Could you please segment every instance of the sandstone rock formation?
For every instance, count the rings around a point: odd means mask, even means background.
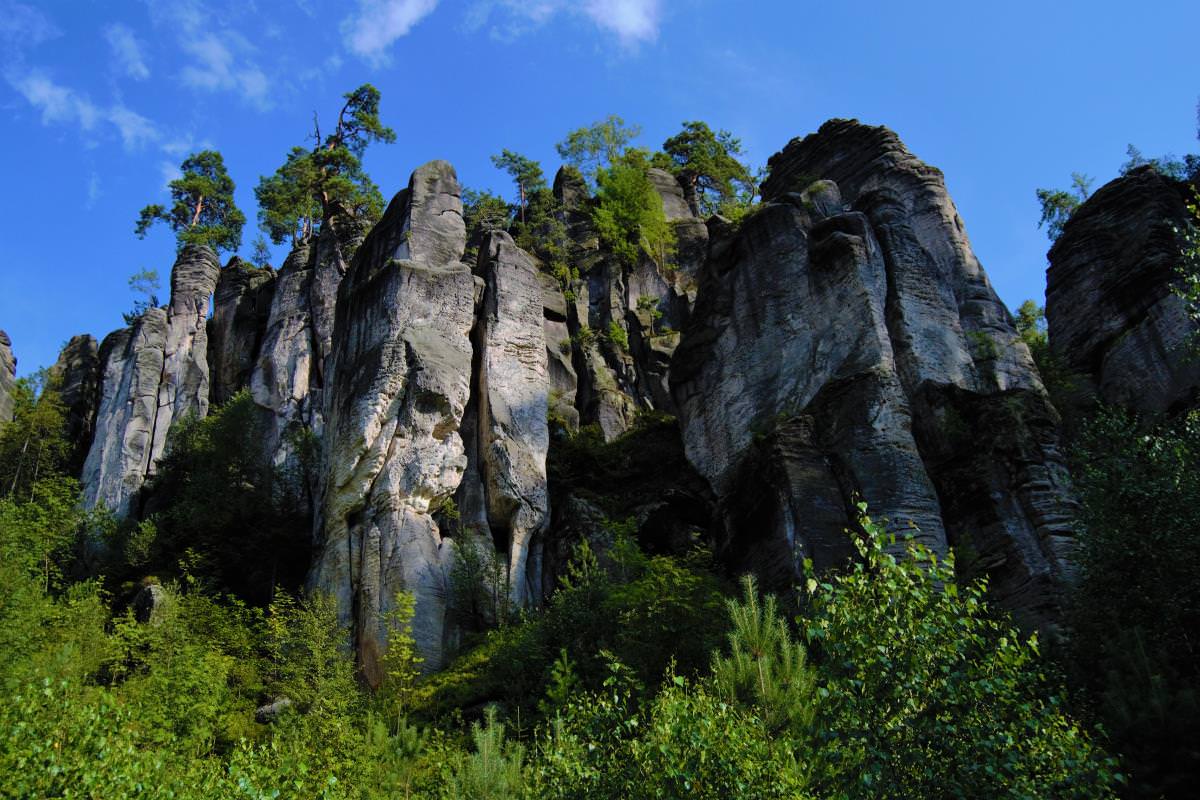
[[[66,415],[65,436],[72,449],[68,457],[68,469],[73,473],[79,472],[92,441],[99,398],[100,361],[98,344],[92,335],[73,336],[61,351],[52,371],[59,383],[60,396]]]
[[[1050,346],[1074,376],[1081,404],[1100,401],[1154,414],[1171,413],[1195,407],[1200,400],[1200,360],[1189,352],[1198,328],[1187,316],[1180,300],[1169,291],[1179,259],[1179,243],[1172,226],[1182,226],[1189,217],[1184,203],[1190,197],[1187,185],[1164,176],[1151,167],[1142,167],[1114,180],[1095,192],[1070,218],[1048,255],[1046,314]]]
[[[735,565],[754,569],[781,587],[796,582],[801,558],[829,564],[848,554],[842,529],[852,523],[854,499],[860,497],[895,530],[915,524],[934,550],[957,546],[966,572],[990,574],[994,594],[1032,626],[1055,619],[1060,582],[1069,569],[1072,502],[1051,409],[1027,350],[980,268],[939,172],[916,159],[890,130],[833,120],[811,136],[793,142],[770,160],[771,175],[761,188],[766,206],[735,232],[712,242],[694,313],[671,365],[670,378],[689,458],[714,486],[724,515],[721,549]]]
[[[12,344],[8,334],[0,329],[0,423],[9,422],[13,416],[13,398],[12,393],[15,386],[15,373],[16,361],[11,350]]]
[[[213,314],[208,327],[208,351],[212,404],[219,405],[225,403],[238,391],[248,386],[268,322],[276,280],[275,272],[269,268],[260,269],[234,257],[221,272],[214,297]]]
[[[398,194],[360,247],[339,290],[325,407],[320,519],[322,535],[311,585],[335,594],[342,619],[350,624],[363,673],[374,683],[380,679],[378,659],[386,641],[386,614],[401,588],[416,594],[413,636],[431,668],[441,665],[444,642],[448,574],[455,548],[433,519],[434,507],[454,495],[468,462],[459,431],[470,394],[475,285],[471,270],[460,261],[466,244],[459,188],[452,166],[433,161],[414,172],[408,188]]]
[[[111,333],[100,346],[99,358],[102,368],[100,401],[96,417],[95,435],[83,467],[82,479],[85,501],[90,508],[101,503],[119,516],[128,515],[131,501],[164,453],[171,424],[189,414],[204,416],[209,408],[209,396],[206,322],[208,307],[221,269],[214,253],[207,247],[187,246],[181,251],[172,271],[170,306],[148,309],[131,327]]]

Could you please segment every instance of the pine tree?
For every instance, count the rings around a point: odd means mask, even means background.
[[[191,154],[181,165],[181,176],[168,184],[172,200],[170,209],[160,204],[149,204],[141,210],[134,232],[143,239],[151,226],[162,221],[175,231],[179,248],[189,244],[206,245],[217,251],[236,251],[240,246],[245,217],[235,204],[233,196],[235,185],[226,170],[221,153],[211,150]]]

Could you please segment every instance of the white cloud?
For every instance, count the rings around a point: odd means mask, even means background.
[[[52,124],[61,123],[78,125],[83,131],[91,131],[100,117],[100,111],[88,98],[77,93],[73,90],[56,83],[47,75],[38,71],[33,71],[18,77],[9,76],[9,83],[32,105],[40,111],[43,124]]]
[[[119,23],[107,25],[104,31],[104,35],[109,44],[118,67],[126,75],[136,80],[144,80],[150,76],[150,72],[147,66],[138,41],[129,27]]]
[[[616,34],[624,44],[629,45],[656,40],[658,34],[661,11],[661,0],[587,0],[584,6],[584,12],[600,27]]]
[[[100,175],[95,171],[91,171],[86,189],[86,197],[84,205],[85,210],[91,210],[95,205],[101,194]]]
[[[182,177],[182,173],[178,165],[172,162],[166,161],[161,161],[159,165],[160,173],[164,187],[172,181]]]
[[[137,149],[146,144],[158,141],[162,137],[156,126],[147,118],[129,109],[123,105],[118,104],[108,109],[106,113],[106,119],[117,128],[126,149],[131,150]]]
[[[0,40],[14,46],[32,46],[61,35],[61,32],[45,14],[33,7],[5,0],[0,0]]]
[[[359,10],[353,15],[344,19],[341,26],[344,40],[349,50],[376,65],[386,63],[389,58],[388,49],[398,39],[408,34],[411,29],[437,7],[439,0],[359,0]]]
[[[579,2],[564,0],[478,0],[467,9],[464,25],[468,30],[478,30],[495,18],[489,34],[496,39],[509,42],[528,32],[541,27],[562,12],[580,15],[602,30],[616,35],[623,45],[632,46],[657,39],[662,17],[662,0],[583,0]]]
[[[225,42],[229,41],[241,49],[249,49],[248,43],[239,36],[219,36],[210,33],[181,39],[182,49],[194,58],[194,63],[185,66],[179,75],[184,84],[190,87],[209,91],[224,90],[237,92],[246,100],[261,108],[269,107],[270,82],[265,74],[254,62],[239,58]]]
[[[9,75],[8,81],[41,115],[42,122],[47,125],[58,124],[72,125],[87,133],[95,131],[100,122],[108,123],[119,135],[125,148],[132,151],[161,140],[161,133],[152,121],[120,103],[107,107],[97,106],[86,96],[56,82],[45,73],[34,70],[19,76]]]

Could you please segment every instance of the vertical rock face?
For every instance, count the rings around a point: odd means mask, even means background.
[[[15,372],[16,362],[11,349],[12,345],[11,340],[6,332],[0,330],[0,423],[9,422],[13,416],[13,398],[12,393],[15,386]]]
[[[221,272],[214,297],[214,313],[209,323],[208,350],[211,384],[211,400],[214,405],[222,405],[241,389],[247,388],[268,323],[276,276],[273,270],[257,268],[235,257]]]
[[[209,403],[206,321],[208,306],[221,269],[214,253],[206,247],[188,246],[182,250],[172,271],[170,306],[150,309],[132,326],[109,335],[100,346],[101,392],[93,441],[83,467],[82,480],[87,506],[104,505],[120,517],[129,514],[131,502],[163,454],[171,424],[189,414],[205,416]]]
[[[266,328],[250,380],[250,389],[255,402],[265,410],[267,417],[265,449],[276,465],[295,471],[297,438],[307,431],[319,437],[324,426],[322,393],[327,383],[325,368],[331,351],[334,332],[334,312],[340,284],[348,268],[348,259],[363,239],[363,224],[335,214],[323,223],[316,240],[295,246],[276,277]]]
[[[150,308],[132,326],[109,334],[100,345],[100,358],[103,366],[100,403],[97,413],[95,434],[82,473],[85,502],[88,507],[103,505],[119,517],[128,516],[131,500],[141,487],[149,471],[158,405],[159,384],[162,377],[168,313],[162,308]]]
[[[485,281],[482,309],[476,335],[476,387],[479,460],[485,492],[488,524],[506,559],[512,600],[518,607],[541,597],[540,542],[549,517],[546,465],[549,443],[547,416],[550,383],[543,327],[543,290],[534,262],[503,232],[493,232],[480,252],[480,269]]]
[[[100,364],[98,343],[91,335],[79,335],[71,338],[62,350],[52,370],[60,382],[59,391],[66,414],[66,436],[72,450],[68,460],[70,473],[78,473],[91,445],[99,399]]]
[[[450,164],[433,161],[414,172],[408,188],[394,198],[384,216],[362,243],[339,290],[325,406],[324,465],[320,498],[323,535],[311,580],[313,587],[335,594],[342,618],[350,624],[363,673],[373,683],[380,679],[378,660],[386,641],[385,613],[392,607],[395,592],[405,588],[416,595],[414,637],[432,669],[441,664],[444,643],[448,572],[454,548],[434,520],[431,505],[454,496],[468,462],[460,430],[470,395],[475,284],[470,268],[460,262],[466,244],[458,182]]]
[[[965,573],[989,573],[994,593],[1029,625],[1045,624],[1056,616],[1059,582],[1069,568],[1071,503],[1056,431],[1057,418],[1007,312],[990,287],[937,170],[917,160],[890,130],[831,120],[814,135],[793,142],[770,160],[771,175],[761,189],[768,204],[736,233],[714,240],[691,323],[671,365],[671,389],[678,405],[688,456],[713,485],[726,516],[724,549],[731,557],[782,583],[794,581],[800,557],[829,562],[845,556],[843,529],[853,518],[853,498],[860,496],[895,529],[916,523],[933,548],[958,547]]]
[[[1082,403],[1096,400],[1154,414],[1171,413],[1196,406],[1200,399],[1200,361],[1188,351],[1197,329],[1170,288],[1179,259],[1179,243],[1172,227],[1182,227],[1187,219],[1188,185],[1163,176],[1151,167],[1142,167],[1103,186],[1074,213],[1050,251],[1047,275],[1046,314],[1051,348],[1078,377]]]

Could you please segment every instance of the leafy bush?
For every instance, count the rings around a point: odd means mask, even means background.
[[[647,176],[648,163],[647,154],[639,150],[629,150],[620,156],[609,168],[598,173],[597,203],[592,210],[592,218],[602,241],[613,250],[618,259],[630,266],[634,266],[644,251],[662,268],[675,249],[674,231],[667,221],[661,199]]]
[[[893,555],[894,539],[867,517],[861,505],[863,536],[856,540],[862,559],[849,573],[808,581],[812,613],[802,622],[822,672],[811,748],[816,794],[849,797],[1109,797],[1120,779],[1115,764],[1064,711],[1064,701],[1046,674],[1035,636],[1027,638],[988,610],[983,582],[960,588],[956,581],[952,554],[943,560],[915,541],[905,542],[902,555]]]

